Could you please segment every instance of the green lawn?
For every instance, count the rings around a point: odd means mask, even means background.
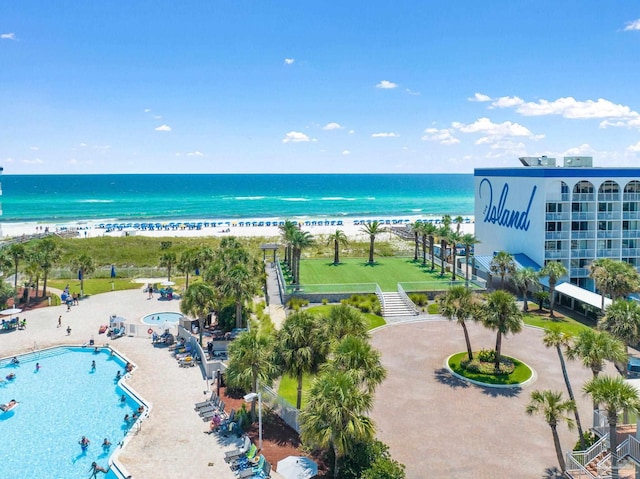
[[[386,324],[385,320],[380,316],[376,315],[372,313],[361,313],[368,321],[370,330],[383,325]],[[316,315],[328,315],[330,310],[335,305],[324,305],[320,306],[315,306],[305,309],[310,313]]]
[[[84,295],[92,295],[112,291],[112,280],[109,278],[89,278],[84,280]],[[80,281],[76,279],[77,280],[48,280],[47,286],[62,290],[68,285],[70,293],[80,293]],[[114,290],[123,290],[140,288],[144,285],[137,283],[133,283],[130,279],[124,278],[114,278],[113,281]]]
[[[516,359],[508,356],[502,356],[513,361],[515,369],[509,376],[498,376],[469,372],[461,367],[460,362],[467,357],[467,352],[462,352],[454,355],[449,359],[449,367],[456,373],[466,378],[481,382],[488,384],[500,385],[519,384],[529,379],[533,374],[530,368],[523,363]]]
[[[561,331],[575,335],[576,335],[582,330],[587,329],[591,329],[591,326],[587,325],[568,317],[558,317],[554,319],[550,319],[547,315],[541,315],[535,314],[536,309],[533,309],[534,313],[525,314],[523,317],[525,324],[546,329],[553,325],[557,325]]]
[[[440,278],[440,270],[438,266],[434,272],[430,272],[430,262],[425,268],[420,261],[414,262],[412,258],[381,257],[372,265],[368,264],[366,258],[345,258],[339,265],[334,265],[331,260],[323,259],[306,259],[300,262],[300,276],[302,285],[327,284],[348,284],[377,283],[383,291],[397,291],[397,283],[425,282],[448,283],[452,277],[450,273]],[[438,288],[435,285],[432,289]]]
[[[281,379],[278,391],[278,394],[286,400],[293,406],[295,407],[297,400],[297,380],[289,375],[283,375]],[[303,377],[303,386],[301,402],[302,408],[306,405],[308,398],[308,393],[313,376],[305,374]]]

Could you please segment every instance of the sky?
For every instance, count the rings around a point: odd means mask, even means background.
[[[138,0],[134,1],[6,0],[0,3],[0,162],[6,174],[176,173],[471,173],[475,167],[519,166],[520,156],[594,156],[594,166],[640,166],[640,4],[635,0],[604,0],[380,1]]]

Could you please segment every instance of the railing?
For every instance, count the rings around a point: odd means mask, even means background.
[[[604,452],[608,450],[609,446],[609,436],[605,435],[588,449],[585,451],[571,451],[567,453],[567,462],[571,462],[581,467],[578,468],[586,470],[583,466],[590,464],[594,459]],[[590,473],[591,476],[594,476]]]
[[[372,294],[376,293],[376,283],[340,283],[338,284],[322,284],[286,285],[286,294],[300,294],[304,293],[315,294],[328,294],[332,293],[341,294]]]
[[[640,248],[622,248],[622,256],[640,256]]]
[[[598,238],[606,238],[610,239],[619,238],[621,237],[621,231],[619,230],[599,230],[598,233]]]
[[[591,239],[595,238],[595,230],[588,230],[586,231],[572,231],[572,238],[575,239]]]
[[[608,420],[606,415],[597,410],[593,411],[594,424],[593,431],[600,436],[603,437],[608,436],[609,426]]]
[[[549,240],[558,239],[569,239],[570,235],[569,231],[561,231],[551,232],[549,231],[545,233],[545,239]]]
[[[625,442],[628,443],[625,447],[625,455],[620,455],[619,453],[619,457],[623,457],[627,455],[631,457],[635,461],[640,464],[640,441],[636,437],[632,436],[628,436],[627,440],[626,440],[619,446],[622,446]],[[617,449],[620,450],[620,448]]]
[[[572,212],[571,219],[575,221],[576,220],[591,220],[595,219],[595,212],[591,211],[587,211],[589,212]]]
[[[555,213],[546,213],[545,217],[547,221],[557,221],[568,220],[569,218],[569,213],[567,212],[557,212]]]
[[[397,286],[397,290],[407,307],[413,311],[415,315],[419,315],[419,311],[417,307],[414,302],[410,299],[402,287],[400,283],[398,283]]]
[[[572,199],[572,201],[583,201],[581,202],[595,201],[595,193],[574,193]]]
[[[546,250],[545,253],[545,259],[558,259],[565,258],[569,256],[569,252],[567,249],[566,251],[560,250],[561,251],[555,250]]]
[[[620,256],[620,253],[618,249],[611,250],[609,249],[598,249],[597,252],[597,257],[602,258],[602,257],[609,258],[616,258]]]
[[[593,258],[595,254],[595,250],[593,248],[589,248],[587,249],[575,249],[571,250],[571,257],[574,258]]]
[[[590,272],[588,268],[571,268],[570,272],[570,276],[573,277],[588,277]]]
[[[620,211],[615,211],[613,212],[598,212],[597,217],[598,220],[618,220],[621,218]]]
[[[579,473],[579,477],[582,479],[585,477],[589,477],[594,478],[593,474],[589,471],[581,464],[574,458],[571,452],[567,452],[566,463],[566,467],[567,473],[570,477],[574,477],[572,473],[576,471]]]
[[[625,238],[640,238],[640,230],[622,230],[622,237]]]
[[[598,201],[620,201],[620,197],[621,197],[620,193],[598,193]]]
[[[639,219],[640,217],[640,212],[636,211],[623,211],[622,218],[626,220],[631,219]]]
[[[279,258],[276,258],[276,273],[279,292],[280,300],[284,305],[284,297],[286,285]]]
[[[383,292],[378,284],[376,282],[375,287],[375,291],[381,305],[381,312],[383,316],[385,315],[386,311],[386,307],[385,300]]]
[[[623,201],[639,201],[640,199],[640,193],[623,193]]]
[[[404,282],[400,283],[405,292],[411,293],[414,292],[441,291],[447,290],[454,286],[467,286],[466,280],[462,279],[460,280],[452,281],[434,281],[412,282]],[[486,289],[486,280],[473,275],[469,282],[469,287],[473,289]],[[461,275],[462,278],[465,276]]]
[[[262,394],[262,401],[288,425],[299,433],[300,431],[298,420],[299,411],[287,401],[276,393],[272,388],[260,384],[260,390]]]

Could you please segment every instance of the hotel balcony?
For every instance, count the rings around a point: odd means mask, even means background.
[[[635,257],[640,256],[640,248],[622,248],[622,256],[625,257]]]
[[[640,238],[640,230],[622,230],[622,238]]]
[[[616,212],[599,212],[597,215],[597,219],[600,220],[620,220],[621,216],[621,215],[619,211],[614,211]]]
[[[599,193],[598,196],[598,201],[620,201],[621,195],[620,197],[620,193]]]
[[[640,201],[640,193],[624,193],[623,196],[623,201]]]
[[[566,258],[570,257],[568,251],[548,250],[550,251],[545,251],[545,259],[560,259]]]
[[[589,211],[587,212],[572,212],[571,217],[571,219],[575,221],[578,220],[594,220],[596,216],[594,211]]]
[[[559,231],[555,232],[549,231],[545,233],[545,239],[548,240],[561,240],[563,239],[567,240],[571,237],[568,231]]]
[[[597,258],[619,258],[620,256],[620,250],[621,249],[618,248],[614,249],[598,249],[596,253],[597,253]]]
[[[571,268],[570,271],[570,276],[573,277],[589,277],[589,269],[587,268]]]
[[[592,193],[576,193],[578,194],[573,194],[572,201],[580,202],[584,202],[595,201],[596,194]]]
[[[574,239],[595,239],[595,230],[589,230],[585,231],[572,231],[571,237]]]
[[[623,211],[622,216],[623,219],[627,220],[636,219],[640,219],[640,212],[638,211]]]
[[[594,257],[595,250],[593,249],[572,249],[571,252],[571,257],[574,258],[589,258],[589,259]]]
[[[621,236],[621,231],[619,230],[599,230],[597,236],[598,239],[605,238],[605,239],[620,238]]]
[[[567,212],[560,212],[558,213],[546,213],[546,221],[558,221],[569,220],[569,213]]]

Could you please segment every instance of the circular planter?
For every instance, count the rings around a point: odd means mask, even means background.
[[[460,370],[455,370],[450,364],[453,358],[454,362],[459,357],[464,357],[467,353],[465,352],[453,354],[446,359],[444,365],[447,370],[454,376],[464,381],[484,387],[499,388],[520,388],[534,382],[537,377],[535,370],[523,362],[514,357],[505,356],[514,362],[516,367],[513,373],[503,380],[497,376],[485,375],[477,373],[470,373]],[[523,377],[521,381],[507,379],[512,377],[517,374]]]

